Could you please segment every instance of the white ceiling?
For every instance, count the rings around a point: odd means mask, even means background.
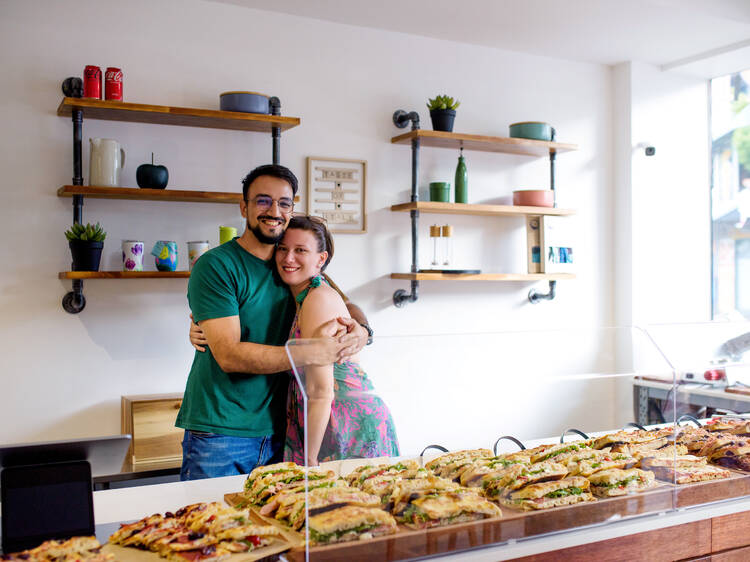
[[[353,25],[394,31],[539,55],[593,63],[614,64],[625,61],[636,61],[671,67],[735,51],[742,47],[750,48],[750,0],[375,0],[212,0],[236,5]],[[750,68],[748,57],[744,68]]]

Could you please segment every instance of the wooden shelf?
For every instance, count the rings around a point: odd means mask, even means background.
[[[533,215],[566,216],[575,214],[575,210],[558,208],[504,205],[476,204],[471,204],[436,202],[421,201],[399,204],[391,206],[391,211],[404,212],[415,210],[426,213],[475,215],[488,216],[522,216]]]
[[[152,271],[131,272],[121,271],[67,271],[58,273],[58,279],[133,279],[180,278],[190,278],[190,271],[176,271],[172,272]]]
[[[565,143],[543,141],[528,139],[486,136],[444,132],[419,129],[392,138],[391,143],[396,144],[410,144],[411,140],[416,138],[420,139],[421,146],[448,148],[488,152],[517,154],[535,156],[547,156],[551,153],[559,153],[577,150],[577,145]]]
[[[188,108],[141,104],[94,99],[64,97],[57,110],[58,116],[71,116],[73,109],[81,109],[85,119],[93,119],[197,127],[262,132],[270,132],[274,126],[287,130],[300,124],[300,118],[193,108]]]
[[[517,274],[511,273],[490,273],[468,274],[423,273],[391,273],[390,279],[425,281],[540,281],[542,280],[547,281],[568,280],[575,279],[575,274],[569,273],[534,274],[522,273]]]
[[[138,200],[184,202],[226,203],[235,204],[242,201],[242,193],[187,190],[157,189],[151,189],[124,187],[82,186],[65,185],[56,190],[59,197],[71,197],[76,194],[94,198],[129,200]]]

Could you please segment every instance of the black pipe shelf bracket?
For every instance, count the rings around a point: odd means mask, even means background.
[[[82,141],[83,111],[80,109],[73,109],[72,113],[73,133],[73,176],[72,181],[73,185],[83,186],[82,163]],[[62,301],[63,310],[71,314],[76,314],[81,312],[85,308],[86,300],[83,294],[83,280],[77,279],[72,281],[72,290],[64,295]],[[73,196],[73,223],[78,224],[82,223],[82,214],[84,201],[82,195],[78,194]]]
[[[411,194],[411,202],[419,201],[418,186],[419,152],[420,146],[419,137],[415,137],[411,142],[412,155]],[[412,256],[411,273],[418,273],[418,227],[419,211],[415,209],[410,211],[411,225]],[[419,115],[416,111],[408,112],[401,110],[396,110],[392,117],[394,125],[399,128],[405,128],[410,122],[412,131],[420,129]],[[416,280],[411,280],[411,290],[408,294],[403,288],[395,291],[393,295],[393,302],[396,307],[400,308],[411,302],[416,302],[418,298],[418,288],[420,283]]]

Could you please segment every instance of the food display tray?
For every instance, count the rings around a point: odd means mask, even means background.
[[[535,511],[523,512],[500,506],[504,517],[414,531],[400,524],[397,534],[367,540],[347,542],[309,548],[310,560],[329,561],[374,560],[393,561],[442,554],[501,543],[510,540],[577,528],[602,522],[728,499],[750,494],[750,476],[731,470],[732,476],[726,479],[678,485],[659,481],[659,485],[641,493],[609,498],[599,498],[595,501]],[[294,533],[300,542],[285,555],[290,562],[303,562],[305,558],[303,534],[285,529],[286,533]],[[240,494],[225,494],[225,501],[230,505],[236,505]],[[262,517],[268,523],[284,526],[271,518]]]
[[[285,532],[283,538],[268,546],[256,549],[250,552],[233,554],[226,558],[222,558],[222,562],[251,562],[269,557],[294,548],[298,548],[304,543],[299,540],[291,540]],[[163,562],[167,559],[154,552],[142,550],[136,548],[126,547],[111,544],[107,544],[102,548],[103,552],[114,554],[116,562]],[[253,523],[263,524],[267,522],[257,514],[251,511],[250,515],[254,519]]]

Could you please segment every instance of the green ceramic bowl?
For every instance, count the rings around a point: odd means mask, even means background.
[[[550,141],[554,140],[555,134],[555,130],[550,124],[542,122],[518,122],[510,125],[510,138],[522,138],[546,141]]]

